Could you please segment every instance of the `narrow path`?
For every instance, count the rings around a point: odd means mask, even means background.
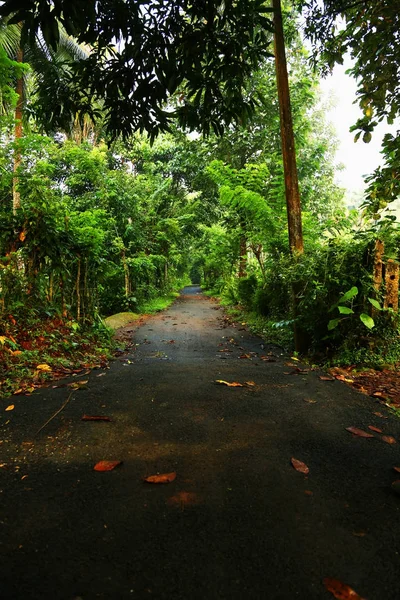
[[[12,397],[15,410],[2,413],[3,434],[0,446],[0,500],[0,600],[117,600],[154,598],[158,600],[259,600],[332,599],[322,580],[329,577],[343,581],[367,600],[400,599],[400,498],[391,491],[391,482],[398,478],[392,468],[400,465],[400,422],[374,400],[335,381],[326,381],[269,347],[239,324],[229,324],[217,304],[201,295],[198,289],[189,288],[169,310],[148,320],[134,332],[134,350],[113,362],[110,369],[93,371],[62,412],[35,437],[35,433],[68,397],[71,387],[47,388],[27,397]],[[378,432],[372,440],[354,436],[345,429],[351,425],[368,431],[369,424],[396,438],[398,444],[386,444]],[[174,482],[164,485],[145,484],[142,477],[174,471],[178,474]],[[94,463],[103,460],[122,460],[124,464],[109,473],[94,472]],[[82,414],[110,416],[112,422],[82,422]],[[308,476],[294,470],[290,458],[301,460],[311,469]],[[244,387],[228,387],[215,381],[240,382]]]

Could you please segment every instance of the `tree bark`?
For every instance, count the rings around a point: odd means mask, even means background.
[[[275,60],[280,116],[282,149],[285,183],[289,240],[290,251],[300,253],[304,252],[303,241],[300,197],[299,190],[294,137],[287,67],[281,8],[281,0],[271,0],[274,11],[275,41]]]
[[[15,112],[15,120],[14,141],[15,145],[14,154],[14,162],[13,169],[14,173],[13,180],[13,211],[14,215],[21,206],[21,202],[20,193],[18,189],[18,183],[19,183],[17,175],[18,169],[21,163],[21,158],[20,139],[22,138],[23,130],[22,126],[23,108],[23,103],[24,99],[23,94],[23,77],[19,76],[16,83],[17,102]],[[17,62],[23,62],[23,51],[20,47],[17,52]]]
[[[275,61],[280,117],[280,124],[284,173],[288,223],[289,245],[291,254],[295,257],[304,252],[300,199],[293,127],[287,66],[285,48],[281,6],[280,0],[272,0],[272,6],[274,10],[274,22],[275,32],[274,36],[275,50]],[[297,321],[299,314],[299,298],[302,292],[302,282],[295,282],[292,287],[294,326],[294,339],[296,352],[305,352],[308,348],[308,337],[305,331],[300,328]]]

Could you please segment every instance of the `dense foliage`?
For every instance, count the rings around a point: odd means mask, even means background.
[[[5,1],[2,12],[17,14],[0,28],[0,219],[0,344],[3,363],[25,377],[27,365],[54,362],[61,371],[69,364],[89,365],[102,360],[111,342],[100,319],[117,311],[145,311],[153,300],[170,295],[190,278],[244,313],[244,318],[273,340],[291,347],[295,319],[315,357],[341,362],[395,363],[400,357],[396,311],[387,304],[384,275],[378,286],[375,276],[377,242],[385,244],[380,261],[398,263],[399,232],[393,218],[378,211],[397,191],[394,173],[399,157],[396,138],[385,138],[386,165],[371,177],[369,195],[375,193],[372,214],[349,213],[343,203],[343,192],[335,183],[335,136],[325,122],[318,89],[318,81],[298,31],[297,21],[289,5],[284,12],[293,117],[303,215],[305,256],[290,256],[289,247],[275,70],[266,53],[271,26],[261,2],[204,3],[209,18],[205,19],[199,2],[182,7],[164,3],[114,2],[83,3],[81,12],[73,12],[78,3],[56,2],[49,13],[47,0]],[[320,33],[340,13],[346,17],[347,29],[340,30],[342,55],[349,38],[355,56],[365,51],[366,38],[358,36],[352,8],[337,12],[326,1],[324,13],[309,1],[306,14],[310,35],[322,43]],[[398,82],[391,82],[377,110],[380,116],[396,109],[395,99],[388,100]],[[339,42],[334,31],[324,50],[327,60],[340,60],[333,52]],[[373,127],[372,114],[363,98],[365,117],[356,127]],[[196,127],[209,135],[187,134]],[[368,20],[375,12],[365,3]],[[76,33],[83,46],[66,34]],[[186,129],[173,124],[174,115]],[[112,140],[118,130],[126,136]],[[126,42],[111,49],[118,39]],[[138,38],[130,36],[137,26]],[[366,82],[366,71],[358,72]],[[106,22],[106,14],[116,17]]]

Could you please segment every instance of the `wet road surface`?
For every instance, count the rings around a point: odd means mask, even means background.
[[[134,348],[113,362],[110,369],[92,371],[84,388],[74,392],[66,408],[38,434],[34,434],[66,400],[72,388],[62,387],[41,389],[29,397],[13,396],[14,411],[2,413],[2,442],[0,446],[0,600],[185,599],[328,600],[334,596],[324,588],[323,579],[331,576],[351,586],[361,597],[369,600],[400,599],[400,498],[391,491],[391,482],[400,477],[392,468],[400,465],[400,422],[375,400],[360,394],[337,381],[320,381],[320,373],[308,370],[247,331],[243,324],[230,324],[217,304],[189,287],[170,309],[132,328]],[[370,424],[397,438],[398,444],[385,444],[378,433],[370,440],[351,435],[345,428],[353,425],[367,431]],[[163,485],[144,484],[145,476],[176,471],[176,481]],[[122,460],[123,464],[111,472],[97,473],[92,468],[99,460]],[[292,468],[291,457],[306,463],[311,471],[307,476]],[[110,416],[111,422],[82,422],[82,414]],[[215,380],[241,383],[244,387],[228,387]]]

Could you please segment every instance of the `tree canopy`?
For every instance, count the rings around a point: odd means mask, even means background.
[[[273,9],[265,6],[264,0],[240,0],[233,2],[206,0],[169,2],[165,0],[146,2],[139,0],[100,0],[94,3],[83,0],[6,0],[0,9],[0,14],[9,19],[9,23],[22,23],[23,39],[33,39],[39,30],[49,46],[55,48],[59,40],[59,24],[80,43],[90,46],[90,57],[76,62],[73,75],[75,86],[89,98],[101,98],[106,117],[106,125],[112,137],[121,134],[127,136],[136,130],[145,131],[153,138],[161,131],[168,130],[173,118],[177,118],[182,126],[208,133],[211,129],[220,134],[231,122],[246,121],[253,112],[257,102],[257,98],[246,95],[245,82],[263,57],[267,56],[273,27],[269,15]],[[173,103],[167,101],[178,91],[178,99]],[[57,126],[57,114],[53,114],[51,126]]]

